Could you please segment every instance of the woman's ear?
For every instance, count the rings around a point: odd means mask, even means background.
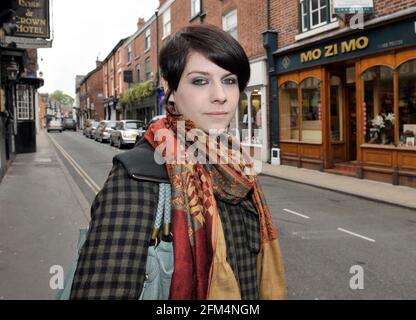
[[[162,77],[161,80],[161,84],[164,90],[165,94],[168,92],[169,88],[168,82]],[[173,102],[173,103],[175,102],[174,97],[174,92],[171,92],[169,99],[169,102]]]

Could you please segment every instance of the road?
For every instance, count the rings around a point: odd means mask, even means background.
[[[352,196],[290,182],[267,176],[259,176],[277,228],[285,264],[289,299],[325,300],[330,299],[416,299],[416,291],[416,211],[399,207],[374,202]],[[79,132],[66,132],[50,135],[57,144],[61,158],[87,199],[91,203],[96,193],[103,185],[112,166],[112,158],[121,151],[106,144],[102,144],[86,138]]]

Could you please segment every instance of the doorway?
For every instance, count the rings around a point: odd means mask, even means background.
[[[347,85],[346,88],[347,123],[347,161],[353,161],[357,160],[357,116],[356,107],[357,109],[356,100],[356,88],[355,84],[353,85]]]

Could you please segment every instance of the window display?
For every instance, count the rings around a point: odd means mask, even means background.
[[[416,60],[412,60],[403,64],[398,68],[399,84],[399,145],[403,145],[411,147],[414,147],[416,134]]]

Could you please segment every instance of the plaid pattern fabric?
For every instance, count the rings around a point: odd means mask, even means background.
[[[158,183],[145,181],[139,181],[131,179],[121,164],[115,164],[103,188],[97,195],[91,207],[91,220],[86,241],[81,251],[72,287],[70,299],[106,300],[125,299],[138,299],[143,285],[145,274],[147,251],[158,201]]]
[[[250,200],[246,199],[242,200],[239,204],[235,205],[222,201],[217,198],[217,203],[226,241],[227,249],[227,260],[230,264],[235,274],[240,286],[241,298],[244,300],[258,300],[257,273],[257,256],[260,249],[261,240],[260,237],[260,230],[258,214]]]
[[[86,241],[81,250],[77,267],[71,291],[70,299],[107,300],[126,299],[137,300],[143,288],[146,267],[147,247],[150,239],[157,207],[159,184],[155,182],[139,181],[130,178],[126,170],[120,163],[115,163],[103,188],[97,195],[91,207],[91,220]],[[258,293],[256,273],[256,261],[260,246],[260,236],[258,215],[252,203],[246,199],[235,205],[217,199],[219,211],[224,230],[227,247],[227,259],[236,275],[240,286],[242,298],[246,300],[254,300],[258,298]]]

